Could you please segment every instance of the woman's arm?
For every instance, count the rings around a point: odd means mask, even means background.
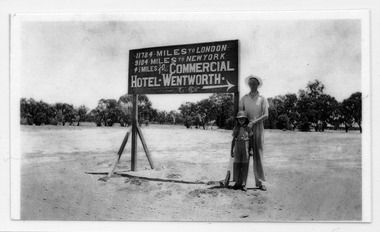
[[[269,115],[268,113],[268,109],[266,109],[261,116],[256,119],[250,121],[251,126],[258,123],[263,121],[267,119]]]
[[[264,97],[262,104],[263,112],[258,118],[251,120],[250,121],[249,126],[251,127],[256,124],[261,122],[267,119],[269,115],[268,107],[268,103],[266,99]]]

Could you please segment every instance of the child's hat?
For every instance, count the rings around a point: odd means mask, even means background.
[[[251,75],[247,77],[246,76],[245,83],[248,87],[249,85],[249,80],[252,79],[256,79],[259,83],[258,88],[262,87],[263,83],[262,79],[256,75]]]
[[[241,118],[248,118],[246,112],[244,111],[239,111],[236,117],[236,119]]]

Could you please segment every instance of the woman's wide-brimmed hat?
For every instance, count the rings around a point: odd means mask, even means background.
[[[245,111],[239,111],[236,117],[236,119],[241,118],[248,118],[248,117]]]
[[[251,75],[249,76],[245,79],[245,82],[248,87],[249,85],[249,80],[252,79],[256,79],[259,83],[258,88],[262,87],[263,83],[260,77],[259,77],[255,75]]]

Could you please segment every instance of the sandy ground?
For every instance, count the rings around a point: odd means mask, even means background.
[[[204,184],[223,180],[228,167],[231,136],[231,131],[217,130],[187,129],[183,126],[165,126],[151,125],[142,129],[156,168],[151,170],[140,143],[138,149],[137,171],[130,172],[130,140],[115,172],[123,175],[115,175],[106,182],[97,180],[105,175],[88,174],[88,172],[108,172],[116,157],[117,152],[126,132],[126,128],[66,127],[56,127],[52,126],[38,127],[23,126],[21,133],[22,154],[21,171],[21,218],[36,220],[104,220],[151,221],[341,221],[360,221],[362,213],[361,162],[361,135],[357,132],[344,133],[340,132],[309,133],[273,130],[265,130],[265,170],[268,192],[255,189],[251,160],[247,192],[236,190],[221,188],[216,184]]]

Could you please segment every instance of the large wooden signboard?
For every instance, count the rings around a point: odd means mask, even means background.
[[[137,159],[137,134],[140,138],[145,152],[152,169],[154,168],[153,162],[138,122],[137,94],[173,94],[196,93],[234,93],[234,116],[237,113],[239,96],[238,87],[238,40],[225,41],[171,46],[158,47],[130,50],[129,57],[128,93],[133,95],[133,105],[131,135],[132,135],[131,164],[131,170],[135,172]],[[128,131],[119,150],[117,159],[107,177],[108,178],[112,175],[128,140],[129,133]]]
[[[171,46],[147,48],[142,49],[130,50],[129,59],[128,94],[171,94],[194,93],[223,93],[230,92],[234,93],[238,92],[238,40],[225,41]]]

